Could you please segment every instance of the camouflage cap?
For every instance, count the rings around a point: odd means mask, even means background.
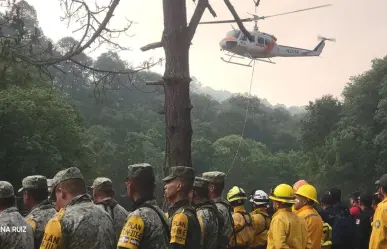
[[[200,177],[195,177],[194,183],[193,186],[195,188],[199,188],[208,189],[209,181],[207,179]]]
[[[168,182],[178,177],[180,177],[184,179],[186,181],[192,182],[193,184],[195,177],[195,170],[191,167],[181,166],[177,166],[175,167],[171,167],[169,170],[169,175],[163,179],[164,182]]]
[[[102,191],[111,190],[113,189],[113,185],[112,181],[108,178],[104,177],[99,177],[95,179],[91,188],[97,191]]]
[[[52,180],[52,190],[54,190],[57,185],[62,182],[67,180],[74,179],[83,179],[83,176],[80,170],[76,167],[71,167],[60,171],[56,174]],[[52,193],[51,196],[52,198]]]
[[[226,174],[222,172],[216,171],[212,171],[210,172],[206,172],[202,174],[202,177],[208,180],[209,182],[214,184],[219,183],[223,183],[225,182]]]
[[[23,190],[30,189],[46,189],[48,188],[47,183],[47,179],[45,176],[41,175],[31,175],[33,176],[28,176],[23,179],[22,182],[22,188],[19,189],[18,192],[22,192]]]
[[[155,176],[154,175],[153,167],[149,164],[145,163],[140,163],[138,164],[133,164],[128,166],[128,173],[127,180],[133,178],[149,179],[154,181]]]
[[[14,190],[13,185],[6,181],[0,181],[0,199],[12,197],[14,196]]]

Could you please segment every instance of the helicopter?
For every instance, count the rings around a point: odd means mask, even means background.
[[[261,61],[273,64],[276,64],[269,58],[276,57],[301,57],[320,56],[325,46],[325,41],[335,41],[335,39],[318,36],[318,39],[321,40],[313,50],[306,49],[287,46],[277,44],[277,38],[273,35],[262,32],[259,31],[258,24],[258,20],[262,20],[273,17],[320,8],[331,6],[330,4],[303,9],[267,16],[260,16],[248,13],[254,17],[248,18],[240,19],[241,23],[248,22],[253,22],[255,23],[253,31],[248,32],[250,35],[250,39],[243,31],[236,29],[232,26],[233,30],[228,32],[225,38],[222,39],[219,44],[221,51],[227,51],[225,55],[229,57],[227,60],[222,57],[221,58],[224,62],[244,66],[251,67],[251,63],[254,61]],[[239,24],[236,20],[224,20],[218,21],[200,22],[199,24],[220,24],[237,22]],[[235,59],[251,59],[248,64],[239,63],[232,60]]]

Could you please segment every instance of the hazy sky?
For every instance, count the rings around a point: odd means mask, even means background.
[[[385,12],[387,5],[387,0],[371,0],[367,1],[353,0],[290,0],[284,1],[262,0],[257,15],[269,15],[331,3],[335,5],[330,7],[278,17],[260,21],[259,26],[261,31],[275,35],[278,39],[277,44],[312,49],[318,44],[317,36],[320,34],[327,37],[333,37],[337,39],[336,43],[327,42],[321,57],[297,58],[273,58],[275,65],[262,62],[256,63],[255,74],[252,93],[262,98],[267,98],[272,104],[281,103],[287,105],[303,105],[325,94],[332,94],[339,97],[343,88],[348,81],[350,77],[361,73],[370,68],[372,58],[387,56],[387,16]],[[219,49],[219,42],[232,27],[228,24],[219,24],[215,25],[199,25],[191,47],[190,60],[191,76],[195,76],[204,85],[233,92],[248,92],[251,74],[250,68],[225,63],[219,59],[223,54]],[[122,0],[118,8],[114,24],[120,22],[124,16],[138,23],[131,30],[135,37],[122,39],[121,44],[133,47],[133,52],[124,54],[124,58],[131,62],[143,60],[151,56],[162,57],[164,50],[160,49],[143,53],[138,49],[147,43],[159,41],[163,30],[162,0]],[[48,0],[26,0],[36,8],[41,25],[46,35],[56,40],[71,33],[59,19],[61,11],[58,1]],[[234,0],[232,3],[241,17],[249,17],[246,12],[254,13],[253,0],[246,0],[240,1]],[[218,16],[216,20],[233,18],[222,0],[210,0]],[[189,18],[195,6],[193,2],[187,0]],[[207,10],[202,20],[214,20]],[[245,23],[249,30],[253,28],[253,23]],[[156,68],[157,72],[163,73],[163,68]]]

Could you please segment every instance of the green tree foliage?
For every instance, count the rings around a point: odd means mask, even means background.
[[[301,123],[301,137],[302,145],[304,149],[312,149],[318,146],[321,146],[325,141],[325,137],[331,133],[336,127],[337,122],[340,120],[340,116],[342,109],[341,103],[335,98],[331,95],[326,95],[312,103],[311,100],[306,108],[307,114],[304,118]]]
[[[66,166],[70,166],[75,165],[81,167],[86,165],[83,160],[85,153],[83,142],[83,129],[80,117],[75,109],[57,91],[46,88],[34,88],[24,89],[16,87],[11,87],[6,90],[0,92],[0,131],[1,135],[0,146],[0,170],[2,177],[14,182],[19,181],[22,175],[36,174],[51,175],[58,170]]]

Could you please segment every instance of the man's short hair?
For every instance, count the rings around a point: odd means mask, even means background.
[[[372,205],[373,199],[373,195],[369,193],[364,193],[362,194],[361,194],[359,198],[360,204],[361,204],[367,207],[371,207]]]
[[[214,194],[220,196],[222,193],[224,189],[225,185],[225,183],[223,182],[219,183],[212,183],[214,187],[214,191],[213,189]]]
[[[209,192],[207,187],[207,189],[195,187],[193,187],[193,191],[194,191],[196,196],[201,197],[199,198],[209,199]]]
[[[330,192],[325,193],[321,198],[320,201],[321,204],[329,205],[333,205],[334,203],[332,196]]]
[[[3,209],[9,208],[15,206],[16,200],[16,199],[13,195],[12,197],[2,198],[0,200],[0,207]]]
[[[62,188],[66,191],[72,195],[77,195],[86,194],[86,185],[84,180],[82,179],[70,179],[59,183],[58,186]]]
[[[42,189],[32,188],[30,189],[26,189],[24,190],[30,198],[31,197],[35,202],[39,203],[45,200],[47,200],[48,193],[48,189],[46,188]]]

